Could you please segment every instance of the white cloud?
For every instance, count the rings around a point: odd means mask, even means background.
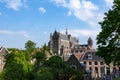
[[[29,38],[30,37],[28,33],[27,32],[23,30],[24,31],[17,31],[17,32],[5,30],[0,30],[0,34],[12,35],[15,36],[13,35],[24,36],[25,38]]]
[[[12,34],[14,33],[12,31],[2,30],[0,30],[0,33],[5,34],[13,35]]]
[[[81,20],[86,22],[87,23],[88,23],[92,26],[96,26],[101,19],[103,18],[103,14],[99,12],[99,10],[98,6],[94,4],[90,1],[86,0],[50,0],[57,5],[61,6],[67,9],[68,9],[68,11],[67,15],[73,15],[77,18]]]
[[[112,7],[113,3],[113,0],[105,0],[106,4],[108,7]]]
[[[43,7],[41,7],[39,8],[38,9],[40,13],[45,13],[46,11],[47,10]]]
[[[58,6],[64,6],[65,8],[66,4],[66,1],[64,0],[51,0],[51,2],[53,2]]]
[[[96,30],[88,30],[84,29],[86,30],[82,29],[69,29],[68,32],[69,34],[73,34],[71,35],[77,37],[83,36],[81,37],[86,36],[84,37],[92,36],[96,37],[96,36],[100,31],[100,29]],[[65,30],[61,30],[60,32],[63,33],[65,33]]]
[[[1,0],[0,2],[1,2],[5,3],[7,8],[17,10],[19,10],[20,7],[26,7],[27,6],[26,3],[28,1],[24,0]]]
[[[25,31],[17,31],[19,32],[15,32],[15,33],[23,36],[27,38],[30,38],[29,34]]]

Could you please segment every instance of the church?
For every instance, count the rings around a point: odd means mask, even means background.
[[[81,44],[83,45],[79,44],[79,38],[78,40],[75,36],[74,38],[71,34],[68,34],[67,28],[65,34],[63,34],[59,32],[58,32],[55,30],[52,35],[52,32],[50,35],[50,40],[48,44],[49,47],[52,53],[54,53],[54,54],[62,56],[63,55],[71,55],[72,54],[85,52],[89,50],[93,50],[93,42],[91,38],[89,36],[87,43],[88,44]]]

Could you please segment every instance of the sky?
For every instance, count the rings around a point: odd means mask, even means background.
[[[110,9],[113,4],[113,0],[0,0],[0,46],[3,46],[9,48],[15,48],[24,49],[25,43],[29,40],[31,40],[37,44],[36,46],[39,47],[43,46],[44,43],[48,43],[48,42],[50,38],[50,33],[53,33],[56,29],[59,33],[60,32],[65,34],[66,27],[67,29],[69,34],[79,39],[79,43],[82,44],[87,44],[87,41],[90,36],[93,40],[95,48],[96,46],[96,35],[98,35],[101,30],[101,26],[97,23],[103,20],[104,14],[106,12]]]

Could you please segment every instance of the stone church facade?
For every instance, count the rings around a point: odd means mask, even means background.
[[[93,49],[92,45],[93,47],[93,42],[91,38],[89,38],[87,44],[80,45],[79,42],[79,38],[78,40],[75,36],[74,38],[71,34],[68,34],[67,29],[66,30],[65,34],[63,34],[59,32],[58,32],[55,30],[53,34],[51,32],[50,36],[50,40],[48,44],[51,51],[53,53],[57,55],[62,55],[60,56],[65,55],[69,55],[75,53],[80,53]]]

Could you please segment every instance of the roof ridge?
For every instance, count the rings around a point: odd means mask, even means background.
[[[2,46],[0,50],[0,52],[4,49],[9,52],[8,49]]]
[[[86,52],[84,52],[83,55],[80,60],[83,60],[84,55],[85,57]]]
[[[3,47],[3,45],[0,49],[0,53],[2,51]]]

